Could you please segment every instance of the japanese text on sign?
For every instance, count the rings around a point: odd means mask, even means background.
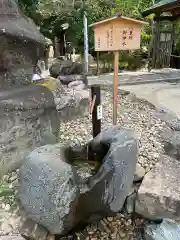
[[[108,29],[106,35],[107,33],[107,47],[108,49],[110,44],[109,37],[109,31]]]
[[[100,39],[99,37],[97,43],[99,49],[100,47]]]
[[[112,48],[113,44],[113,26],[111,26],[110,31],[110,45]]]
[[[98,105],[97,108],[97,120],[103,119],[102,118],[102,114],[103,116],[102,111],[102,105]]]
[[[123,30],[122,34],[122,38],[123,42],[122,40],[122,45],[125,46],[126,44],[127,34],[127,30]]]
[[[107,43],[107,48],[114,46],[113,45],[113,26],[111,26],[110,29],[108,29],[106,33]]]
[[[132,40],[133,38],[133,28],[130,28],[129,31],[129,40]]]
[[[122,45],[125,46],[127,45],[127,40],[133,40],[133,28],[129,28],[128,30],[123,30],[122,33]]]

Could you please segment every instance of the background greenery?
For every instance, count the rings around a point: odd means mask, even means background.
[[[69,28],[66,34],[67,40],[73,43],[79,53],[83,53],[83,13],[85,9],[88,17],[88,24],[104,19],[113,15],[119,12],[126,16],[133,17],[137,19],[142,19],[141,11],[153,5],[154,0],[52,0],[19,0],[19,3],[27,15],[33,19],[38,26],[40,26],[41,32],[47,37],[53,40],[56,35],[59,39],[63,33],[61,28],[61,24],[65,23],[69,23]],[[130,52],[125,52],[121,54],[121,64],[128,64],[130,68],[134,69],[138,68],[137,63],[141,64],[141,61],[138,62],[137,59],[140,55],[147,54],[148,50],[148,46],[151,38],[151,23],[148,27],[148,25],[143,29],[141,39],[141,47],[140,51]],[[94,52],[93,47],[94,42],[92,29],[89,29],[89,52],[94,56],[96,56]],[[102,60],[104,59],[108,62],[112,62],[112,57],[107,54],[104,54],[100,56]],[[152,22],[152,16],[148,16],[150,17],[143,19],[147,21]],[[176,45],[180,48],[180,44]],[[158,0],[154,1],[158,3]],[[180,32],[180,27],[178,27],[178,28]]]

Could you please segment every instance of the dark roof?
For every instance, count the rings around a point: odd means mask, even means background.
[[[43,44],[45,44],[45,39],[43,35],[42,35],[33,21],[25,16],[18,6],[17,0],[1,0],[0,3],[0,34],[4,34],[21,39],[29,40],[35,42]]]
[[[144,17],[149,15],[153,13],[158,11],[162,11],[165,8],[171,6],[175,4],[179,4],[178,5],[180,8],[180,4],[178,0],[162,0],[156,3],[151,7],[142,12],[142,16],[144,16]]]

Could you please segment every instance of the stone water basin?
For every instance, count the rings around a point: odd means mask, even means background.
[[[51,234],[63,236],[79,226],[101,219],[106,216],[112,216],[121,210],[128,195],[133,181],[138,155],[138,142],[132,130],[124,129],[120,126],[114,126],[105,130],[94,139],[84,146],[76,147],[62,146],[62,144],[46,145],[36,149],[28,155],[25,162],[19,171],[19,185],[17,193],[17,197],[21,205],[31,219],[47,229]],[[91,163],[97,162],[100,163],[98,167]],[[93,161],[88,163],[87,159]],[[88,150],[88,159],[87,156],[87,148]]]

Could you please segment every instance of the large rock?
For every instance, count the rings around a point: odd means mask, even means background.
[[[53,234],[57,234],[64,235],[74,228],[109,215],[113,215],[121,210],[128,194],[131,188],[132,183],[137,161],[138,149],[137,141],[134,137],[133,132],[116,126],[112,128],[108,129],[103,132],[90,142],[80,148],[74,147],[67,147],[63,149],[61,145],[48,145],[34,150],[26,159],[25,163],[20,169],[19,184],[17,197],[30,218],[46,228]],[[84,162],[84,159],[87,159],[87,148],[89,153],[89,158],[93,161],[98,161],[100,165],[93,176],[89,177],[80,174],[73,165],[76,160]]]
[[[81,81],[87,86],[88,83],[87,78],[86,76],[82,74],[81,75],[77,75],[77,74],[75,75],[59,75],[58,78],[61,82],[62,84],[67,85],[71,83],[72,82],[77,81]]]
[[[89,114],[89,91],[86,87],[86,89],[82,89],[82,88],[78,89],[78,85],[76,89],[72,88],[69,88],[61,83],[59,80],[51,77],[49,77],[42,81],[35,83],[39,85],[45,86],[50,90],[51,90],[54,96],[54,99],[60,120],[63,121],[74,119],[77,117],[81,117]]]
[[[81,81],[76,81],[72,82],[68,84],[68,88],[70,88],[76,90],[82,90],[86,88],[85,84]]]
[[[144,231],[144,238],[142,239],[149,240],[180,240],[180,224],[179,226],[176,222],[169,219],[165,219],[161,222],[163,223],[157,224],[153,223],[149,224],[146,225]]]
[[[82,74],[83,72],[83,68],[82,64],[74,62],[73,62],[70,60],[56,60],[51,66],[49,70],[51,75],[51,76],[56,78],[60,75],[65,75]]]
[[[165,128],[163,129],[162,129],[160,133],[161,137],[161,140],[164,146],[164,149],[167,154],[176,158],[180,159],[180,131],[175,131],[171,129]]]
[[[180,120],[175,113],[172,112],[166,109],[161,108],[163,109],[158,109],[156,112],[156,117],[165,122],[166,122],[167,125],[172,129],[176,131],[180,131]]]
[[[19,168],[24,160],[25,156],[37,147],[49,143],[45,140],[47,140],[47,136],[55,136],[57,137],[59,129],[59,119],[57,110],[54,101],[53,93],[46,88],[41,86],[21,86],[21,88],[12,87],[10,91],[0,91],[0,116],[1,120],[0,125],[0,177],[7,173]]]
[[[168,156],[161,156],[160,160],[152,170],[146,174],[138,192],[136,204],[136,212],[140,214],[146,218],[153,219],[157,219],[168,218],[180,220],[180,180],[179,176],[180,170],[180,165],[178,161]]]
[[[59,82],[56,90],[54,91],[53,92],[57,110],[61,121],[64,121],[73,119],[77,117],[85,116],[89,114],[89,109],[90,93],[88,89],[79,89],[67,88],[69,87],[63,85]]]
[[[76,172],[72,166],[65,162],[64,152],[62,148],[58,145],[49,145],[41,147],[35,150],[26,158],[26,162],[20,169],[19,182],[20,186],[18,189],[18,197],[20,200],[22,205],[30,218],[46,228],[53,234],[63,234],[70,230],[74,225],[76,221],[75,212],[77,205],[80,193],[78,177]]]
[[[156,117],[165,122],[165,126],[160,132],[161,138],[162,144],[163,142],[165,152],[169,155],[176,158],[180,159],[180,120],[175,113],[172,112],[166,109],[160,109],[156,111]]]

